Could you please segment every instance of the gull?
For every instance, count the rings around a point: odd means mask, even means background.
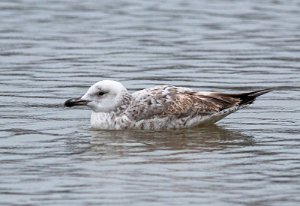
[[[271,91],[271,89],[263,89],[245,93],[234,94],[230,94],[214,92],[206,92],[196,91],[189,88],[172,86],[173,85],[163,85],[141,90],[130,94],[125,87],[119,82],[111,80],[103,80],[92,85],[84,95],[78,98],[73,98],[65,101],[64,107],[83,106],[87,106],[92,110],[91,119],[91,127],[95,129],[108,130],[142,129],[147,130],[179,129],[196,127],[202,125],[213,124],[230,114],[254,102],[257,97]]]

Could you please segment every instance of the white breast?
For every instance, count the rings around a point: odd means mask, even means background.
[[[97,129],[114,129],[112,119],[112,115],[109,113],[92,112],[91,117],[91,127]]]

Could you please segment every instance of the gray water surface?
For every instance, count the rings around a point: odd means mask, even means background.
[[[298,205],[300,201],[300,45],[300,1],[208,1],[193,1],[175,0],[163,1],[118,0],[114,1],[2,0],[0,6],[0,205],[203,205]],[[92,131],[89,126],[90,110],[82,108],[66,109],[62,105],[66,99],[82,95],[90,85],[102,79],[120,80],[131,92],[158,84],[170,84],[190,87],[202,91],[240,92],[269,87],[277,87],[278,89],[261,97],[251,106],[227,117],[216,126],[186,130],[164,131]]]

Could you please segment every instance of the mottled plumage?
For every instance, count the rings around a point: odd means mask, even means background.
[[[204,124],[214,123],[240,108],[253,102],[255,98],[270,91],[270,89],[261,90],[242,94],[228,94],[209,92],[200,92],[192,90],[188,88],[171,86],[159,86],[143,90],[130,94],[123,85],[117,82],[109,80],[105,80],[97,83],[91,87],[85,95],[80,98],[71,99],[65,102],[65,106],[69,107],[86,103],[93,111],[91,117],[91,124],[93,128],[100,129],[109,129],[113,130],[128,129],[149,129],[156,130],[178,128],[189,128]]]

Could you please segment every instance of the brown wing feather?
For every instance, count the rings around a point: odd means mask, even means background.
[[[221,95],[217,93],[202,94],[199,92],[188,92],[186,93],[178,93],[175,97],[175,101],[167,107],[165,112],[163,113],[170,115],[178,115],[182,116],[189,115],[205,115],[215,113],[234,106],[238,104],[240,102],[238,99]]]
[[[129,107],[126,112],[127,116],[137,121],[143,119],[149,119],[157,117],[176,116],[177,118],[189,116],[200,115],[206,115],[215,113],[239,104],[240,99],[224,95],[217,93],[206,93],[196,92],[189,89],[177,87],[169,86],[165,86],[145,90],[138,95],[136,95],[136,101],[132,103]]]

